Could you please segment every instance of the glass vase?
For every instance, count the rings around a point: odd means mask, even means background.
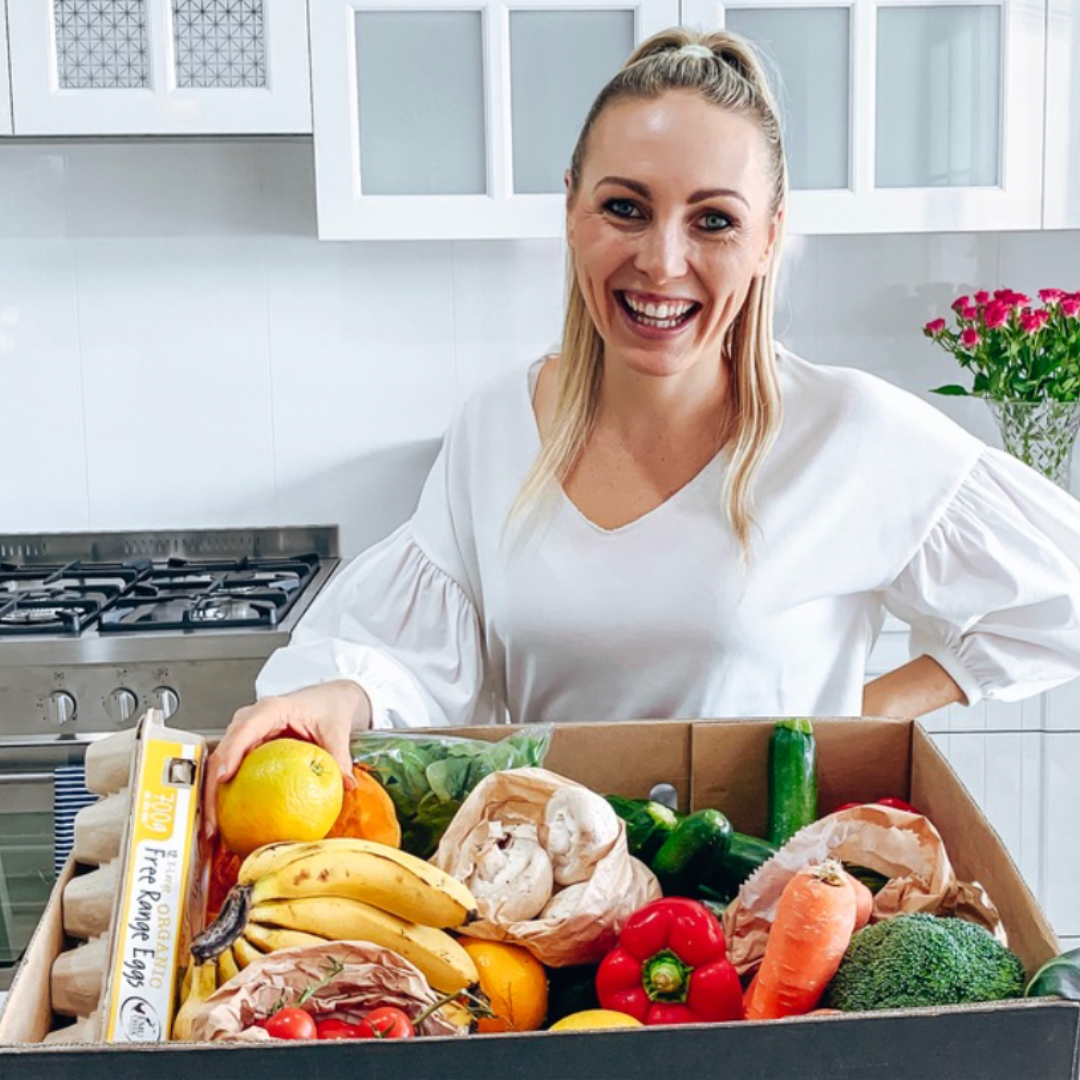
[[[1080,427],[1080,402],[1063,402],[1052,400],[1036,402],[985,399],[999,427],[1005,450],[1065,489],[1069,489],[1073,450]]]

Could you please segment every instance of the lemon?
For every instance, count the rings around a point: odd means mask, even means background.
[[[614,1010],[592,1009],[570,1014],[550,1026],[549,1031],[572,1030],[583,1030],[607,1028],[623,1028],[642,1027],[641,1022],[626,1014]]]
[[[459,942],[472,958],[477,968],[481,991],[488,997],[494,1017],[478,1019],[477,1030],[482,1033],[538,1030],[544,1020],[548,1005],[548,984],[546,971],[541,962],[523,947],[512,943],[460,937]]]
[[[248,754],[232,779],[218,788],[217,815],[222,840],[229,850],[243,858],[265,844],[281,841],[316,841],[326,836],[340,813],[343,800],[343,781],[341,771],[332,756],[324,748],[297,739],[281,738],[260,745]]]

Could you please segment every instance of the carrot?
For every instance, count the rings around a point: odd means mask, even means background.
[[[826,986],[835,973],[854,932],[857,904],[855,890],[849,886],[839,862],[828,858],[823,864],[802,870],[789,881],[781,894],[763,958],[746,1012],[746,1019],[771,1019],[804,1014],[815,1008]]]
[[[866,885],[845,870],[842,874],[850,883],[856,898],[856,918],[854,930],[858,931],[869,923],[873,907],[873,895]]]

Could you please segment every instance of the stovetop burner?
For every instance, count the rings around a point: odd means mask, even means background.
[[[321,560],[319,554],[309,553],[283,558],[241,558],[233,560],[138,559],[122,563],[75,562],[70,564],[23,566],[0,561],[0,636],[53,633],[76,636],[93,623],[101,633],[137,633],[160,630],[194,630],[276,626],[317,572]]]

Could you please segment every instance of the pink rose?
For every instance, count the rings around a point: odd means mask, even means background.
[[[1073,294],[1061,300],[1060,305],[1060,309],[1063,314],[1068,317],[1073,318],[1080,316],[1080,295]]]
[[[1064,290],[1053,288],[1039,289],[1039,295],[1044,304],[1049,304],[1060,301],[1068,295]]]
[[[937,318],[927,323],[923,328],[924,334],[930,337],[935,337],[944,331],[946,327],[946,320],[943,318]]]
[[[990,329],[996,329],[1006,325],[1012,308],[1005,300],[998,298],[987,304],[984,312],[986,327]]]
[[[963,330],[961,334],[960,340],[963,347],[968,350],[974,349],[980,342],[980,336],[978,331],[972,327],[968,327]]]
[[[959,311],[963,308],[969,306],[970,299],[966,294],[956,299],[951,306],[954,311]]]
[[[1030,303],[1029,299],[1026,295],[1010,289],[999,289],[994,292],[994,298],[1007,304],[1011,307],[1021,307]]]
[[[1044,309],[1040,309],[1032,312],[1023,312],[1020,316],[1020,320],[1021,326],[1025,333],[1030,335],[1039,332],[1049,319],[1049,313]]]
[[[990,295],[986,290],[975,292],[974,297],[975,302],[980,305],[984,305],[990,300]]]
[[[967,321],[973,321],[977,319],[979,315],[979,309],[974,306],[967,306],[962,309],[960,313],[961,318]]]

